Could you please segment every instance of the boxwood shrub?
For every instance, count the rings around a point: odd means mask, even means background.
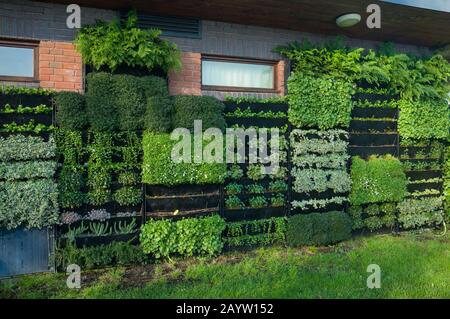
[[[225,228],[225,222],[218,214],[213,216],[194,218],[188,218],[175,221],[166,219],[162,220],[149,220],[146,224],[141,227],[140,241],[144,253],[150,254],[156,258],[168,257],[174,255],[184,256],[205,255],[213,255],[221,252],[223,245],[221,237],[222,233]]]
[[[288,81],[288,87],[289,93],[288,97],[289,107],[288,115],[291,123],[300,128],[309,127],[317,127],[324,130],[336,127],[348,127],[350,123],[352,106],[352,97],[353,88],[351,83],[341,80],[325,77],[317,77],[307,76],[299,72],[293,72]]]
[[[145,115],[144,128],[154,132],[169,132],[172,126],[173,104],[172,100],[168,96],[162,95],[157,95],[151,96],[147,99],[147,107]]]
[[[170,139],[170,135],[166,133],[156,133],[148,131],[144,133],[143,142],[144,157],[143,162],[143,169],[142,182],[152,185],[165,185],[169,186],[183,184],[211,184],[223,182],[226,174],[226,163],[174,163],[171,158],[172,147],[178,142]]]
[[[407,190],[407,180],[401,162],[390,155],[380,157],[372,156],[366,161],[357,156],[352,158],[351,172],[352,186],[351,192],[349,198],[351,205],[357,205],[381,202],[397,202],[401,200],[405,197]]]
[[[86,107],[89,123],[91,128],[96,131],[112,131],[118,129],[118,110],[116,106],[116,98],[114,94],[114,82],[112,74],[100,72],[98,73],[91,73],[86,76],[87,87],[86,98]]]
[[[56,107],[56,120],[59,126],[66,129],[73,130],[81,130],[86,126],[87,122],[85,99],[84,95],[74,92],[59,92],[54,96],[54,100]]]
[[[161,78],[153,76],[149,76],[139,77],[125,74],[113,75],[102,72],[97,73],[90,73],[87,77],[87,92],[86,96],[87,112],[91,128],[97,131],[129,130],[134,131],[144,128],[144,123],[151,123],[145,125],[151,128],[156,125],[163,125],[158,122],[162,120],[162,124],[170,122],[170,116],[171,105],[168,95],[167,83]],[[158,101],[164,101],[164,104],[153,105],[148,103],[148,99],[153,97],[158,98]],[[155,110],[154,107],[162,107],[164,110]],[[156,112],[158,112],[159,117],[154,117]]]
[[[203,130],[213,127],[224,130],[226,124],[223,112],[225,108],[224,104],[214,97],[206,96],[179,95],[173,97],[174,103],[173,128],[186,128],[193,131],[194,125],[194,120],[202,120],[202,126]]]
[[[343,212],[333,211],[331,212],[321,213],[301,214],[290,217],[287,222],[286,240],[288,245],[292,246],[311,245],[325,245],[334,243],[351,238],[352,222],[349,216]]]

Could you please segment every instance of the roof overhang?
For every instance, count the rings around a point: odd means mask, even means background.
[[[404,43],[430,47],[441,46],[450,43],[450,13],[419,8],[372,0],[224,0],[82,0],[77,0],[77,4],[84,6],[109,9],[124,10],[135,8],[140,12],[156,15],[167,15],[196,18],[234,23],[288,29],[330,35],[341,35],[353,38]],[[366,19],[370,13],[366,12],[368,4],[379,4],[381,8],[381,29],[369,29],[366,25]],[[337,27],[335,21],[338,16],[351,12],[359,13],[362,17],[362,21],[356,26],[344,29]],[[73,0],[49,0],[44,2],[67,4],[73,3]]]

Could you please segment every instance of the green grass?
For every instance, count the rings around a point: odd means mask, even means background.
[[[335,246],[322,248],[302,248],[268,247],[240,253],[234,252],[212,259],[193,259],[129,268],[113,268],[94,272],[84,273],[83,280],[86,276],[90,278],[81,290],[76,291],[65,288],[65,274],[30,275],[2,283],[0,287],[0,298],[450,298],[450,235],[440,237],[430,232],[420,233],[405,233],[400,236],[382,235],[355,239]],[[378,264],[381,268],[381,289],[367,289],[366,282],[368,275],[366,271],[368,264]]]

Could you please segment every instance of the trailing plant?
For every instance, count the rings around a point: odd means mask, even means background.
[[[348,133],[343,130],[329,130],[325,131],[309,130],[304,130],[294,129],[291,134],[291,144],[293,156],[305,155],[313,153],[317,154],[338,153],[346,153],[348,144],[346,140]]]
[[[428,189],[428,188],[422,191],[416,191],[407,193],[408,196],[415,197],[421,197],[429,195],[440,195],[441,193],[441,191],[437,189]]]
[[[399,212],[398,220],[402,227],[407,229],[411,228],[415,228],[425,226],[440,225],[443,221],[443,202],[441,198],[435,198],[406,199],[401,202],[397,205]]]
[[[50,132],[54,129],[54,125],[47,125],[40,123],[36,124],[34,119],[32,119],[27,122],[28,123],[18,124],[14,121],[9,123],[3,124],[1,129],[0,130],[1,132],[14,133],[31,132],[37,134],[38,134],[46,132]]]
[[[381,157],[372,156],[366,161],[357,156],[352,159],[351,171],[352,187],[349,198],[352,205],[359,205],[367,203],[388,202],[397,202],[404,198],[406,194],[406,188],[407,182],[403,167],[399,160],[389,155]]]
[[[10,95],[39,95],[48,96],[53,94],[55,92],[52,90],[40,88],[36,88],[21,86],[9,86],[1,85],[0,88],[0,92],[1,94]]]
[[[394,108],[394,109],[399,107],[399,102],[398,100],[394,100],[380,101],[379,100],[375,101],[370,101],[366,99],[362,100],[358,100],[354,102],[354,107],[363,108]]]
[[[84,26],[78,33],[75,40],[75,45],[78,51],[82,55],[84,63],[91,65],[98,70],[103,67],[107,67],[112,71],[122,65],[126,65],[130,67],[138,67],[150,70],[161,69],[167,72],[172,69],[176,69],[181,66],[178,49],[175,45],[166,40],[160,38],[161,31],[156,29],[142,29],[137,27],[137,16],[135,12],[130,12],[127,19],[121,23],[117,18],[108,23],[102,22],[98,22],[94,25]]]
[[[225,222],[219,215],[214,215],[209,217],[183,219],[178,221],[164,220],[149,220],[146,224],[141,227],[140,241],[144,253],[150,254],[156,258],[163,258],[175,255],[185,256],[202,255],[214,255],[221,252],[223,245],[221,238],[221,234],[225,228]]]
[[[0,162],[0,180],[8,180],[8,181],[25,179],[42,178],[52,178],[55,173],[57,164],[55,161],[29,161],[27,162]]]
[[[52,112],[52,108],[44,104],[42,104],[35,106],[27,106],[19,105],[15,107],[12,106],[6,103],[1,111],[1,113],[6,114],[47,114]]]
[[[24,226],[27,228],[41,228],[54,225],[58,222],[59,213],[58,200],[58,190],[57,185],[52,179],[38,179],[36,180],[0,182],[0,225],[9,229],[15,228],[19,226]]]
[[[255,112],[251,111],[250,107],[245,108],[247,109],[242,109],[238,107],[233,112],[229,112],[225,114],[226,117],[243,118],[287,118],[287,113],[283,112],[263,111]]]
[[[332,212],[322,213],[300,214],[292,216],[287,220],[286,240],[289,246],[314,245],[326,245],[331,244],[351,238],[352,223],[348,215],[343,212],[334,211]]]
[[[260,98],[252,96],[240,96],[236,97],[229,95],[225,94],[224,96],[225,100],[230,102],[234,102],[237,104],[245,103],[266,104],[276,104],[285,103],[286,101],[286,97],[282,96],[275,96],[267,98]]]
[[[335,196],[330,198],[324,199],[312,199],[299,201],[295,199],[292,203],[292,208],[298,208],[302,210],[313,209],[319,209],[327,207],[328,205],[335,204],[339,205],[344,203],[348,201],[348,197],[339,196]]]
[[[350,191],[351,182],[349,174],[344,170],[326,170],[316,169],[294,168],[292,172],[294,179],[293,190],[299,193],[308,193],[312,191],[323,192],[329,189],[336,193],[344,193]]]

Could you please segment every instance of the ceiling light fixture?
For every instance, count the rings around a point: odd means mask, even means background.
[[[349,13],[341,15],[337,18],[336,19],[336,24],[340,27],[344,28],[353,26],[360,22],[361,21],[361,17],[359,14],[355,13]]]

